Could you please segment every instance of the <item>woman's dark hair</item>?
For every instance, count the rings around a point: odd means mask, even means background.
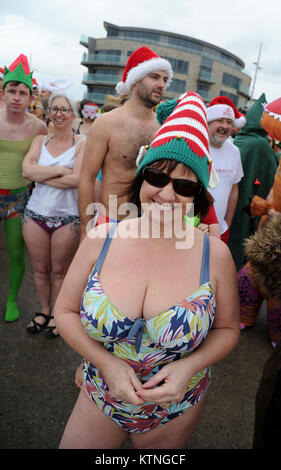
[[[194,216],[197,215],[201,218],[207,215],[212,204],[213,204],[214,200],[210,193],[203,186],[200,194],[194,197]],[[126,192],[128,197],[128,201],[136,205],[139,212],[139,217],[141,214],[141,204],[139,196],[141,187],[144,180],[141,170],[136,176],[128,188]],[[180,163],[174,160],[166,160],[159,160],[149,165],[160,170],[165,169],[169,176],[177,166]],[[186,171],[188,172],[193,171],[186,166]]]

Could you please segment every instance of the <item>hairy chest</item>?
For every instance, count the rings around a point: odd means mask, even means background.
[[[111,161],[114,160],[116,163],[121,164],[124,169],[131,170],[136,167],[136,159],[138,155],[140,147],[147,144],[150,144],[157,130],[157,125],[134,125],[129,123],[126,125],[121,125],[117,127],[113,133],[109,143],[109,149],[108,156]]]

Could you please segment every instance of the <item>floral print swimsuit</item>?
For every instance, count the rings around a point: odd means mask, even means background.
[[[83,326],[88,335],[95,340],[101,342],[106,349],[113,355],[126,361],[134,370],[139,379],[143,383],[158,372],[165,364],[178,360],[191,354],[201,343],[206,337],[213,324],[215,309],[215,294],[210,283],[209,274],[209,239],[205,234],[201,270],[201,276],[200,287],[191,295],[176,305],[148,320],[139,318],[135,321],[124,315],[110,301],[103,289],[99,279],[99,274],[109,247],[116,224],[114,224],[109,233],[97,262],[89,276],[85,290],[82,297],[80,315]],[[85,389],[89,396],[106,416],[112,419],[126,431],[136,433],[145,432],[165,423],[182,414],[189,408],[199,402],[207,388],[210,380],[210,369],[206,368],[196,373],[189,384],[184,397],[182,401],[172,404],[159,405],[152,402],[146,402],[141,405],[133,405],[116,399],[111,396],[103,376],[93,364],[84,359],[83,364],[83,370]]]

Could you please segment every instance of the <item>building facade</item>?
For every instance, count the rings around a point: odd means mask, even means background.
[[[83,76],[82,82],[87,88],[84,94],[84,98],[91,99],[99,105],[104,104],[107,95],[115,95],[115,86],[122,78],[123,71],[128,58],[132,52],[144,45],[150,48],[156,53],[170,61],[174,72],[173,81],[165,93],[165,99],[177,97],[187,91],[194,91],[201,95],[207,104],[216,96],[222,95],[230,97],[238,108],[244,107],[250,98],[250,89],[251,78],[244,70],[245,64],[240,58],[225,50],[206,42],[178,34],[145,28],[133,27],[121,27],[104,21],[104,26],[107,33],[106,38],[81,37],[80,44],[86,47],[88,51],[83,54],[81,62],[87,69]]]

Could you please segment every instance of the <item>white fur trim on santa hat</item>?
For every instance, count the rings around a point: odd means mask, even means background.
[[[244,127],[246,123],[246,118],[242,115],[238,118],[236,118],[234,123],[235,127],[240,128]]]
[[[206,108],[207,116],[207,121],[208,123],[218,119],[223,119],[223,118],[232,120],[235,127],[239,128],[243,127],[246,123],[246,121],[245,117],[241,115],[239,118],[235,118],[235,116],[234,111],[232,107],[226,104],[217,104]]]
[[[131,90],[131,87],[137,82],[144,78],[148,74],[155,71],[162,70],[166,71],[168,75],[168,80],[166,84],[166,89],[170,84],[173,77],[173,73],[172,68],[170,62],[160,57],[158,58],[153,58],[149,60],[143,62],[139,64],[135,67],[130,70],[127,75],[126,82],[121,81],[117,83],[115,90],[116,89],[117,94],[122,95],[128,94]]]

